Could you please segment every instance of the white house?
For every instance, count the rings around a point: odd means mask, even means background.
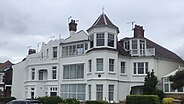
[[[149,71],[154,70],[155,74],[158,78],[161,86],[162,82],[161,78],[165,75],[171,72],[175,69],[180,65],[183,65],[183,60],[174,53],[148,39],[144,35],[144,31],[143,26],[135,25],[133,37],[127,37],[123,38],[118,41],[119,28],[112,23],[106,14],[102,13],[91,27],[86,32],[82,30],[76,33],[77,27],[75,20],[71,20],[69,24],[69,28],[70,34],[68,38],[51,41],[47,43],[48,44],[43,43],[40,52],[35,53],[34,50],[30,50],[30,55],[27,55],[25,59],[21,62],[13,66],[13,79],[12,96],[21,99],[37,97],[42,96],[59,96],[63,98],[76,98],[80,100],[100,100],[113,101],[117,102],[125,99],[126,95],[133,94],[138,94],[142,92],[142,88],[146,74]]]

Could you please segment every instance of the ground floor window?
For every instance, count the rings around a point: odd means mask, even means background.
[[[109,85],[109,101],[113,101],[114,99],[114,85]]]
[[[101,84],[97,84],[96,87],[96,100],[103,100],[103,85]]]
[[[70,98],[75,98],[79,100],[85,100],[85,91],[86,87],[85,84],[64,84],[62,85],[61,86],[61,96],[63,99]]]

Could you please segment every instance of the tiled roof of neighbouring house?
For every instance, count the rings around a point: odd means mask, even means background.
[[[88,31],[93,28],[96,27],[106,26],[111,27],[116,29],[119,34],[119,28],[113,24],[107,16],[103,13],[102,13],[95,22],[87,31]]]
[[[5,62],[0,64],[0,71],[2,71],[7,68],[13,65],[9,60]]]

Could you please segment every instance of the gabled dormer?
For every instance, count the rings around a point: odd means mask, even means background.
[[[144,31],[143,26],[135,25],[134,32],[134,37],[132,38],[124,38],[123,41],[123,45],[125,50],[129,52],[131,56],[155,56],[155,48],[148,48],[147,45],[147,40],[144,36]]]
[[[107,16],[103,13],[102,13],[95,22],[87,31],[89,33],[90,41],[90,49],[95,48],[109,48],[116,49],[117,45],[117,35],[119,32],[119,31],[118,27],[113,24]]]

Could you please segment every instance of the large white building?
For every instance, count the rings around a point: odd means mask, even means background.
[[[160,82],[160,86],[162,81],[161,78],[165,75],[171,72],[175,69],[180,65],[183,65],[183,60],[174,53],[144,37],[144,31],[143,26],[135,25],[134,32],[134,36],[129,38],[123,38],[118,41],[118,37],[119,31],[118,27],[114,25],[106,15],[102,13],[91,27],[87,31],[87,33],[82,30],[76,33],[77,25],[73,19],[69,24],[69,29],[70,33],[69,37],[65,39],[51,40],[47,44],[43,43],[40,52],[35,53],[32,49],[23,61],[13,66],[13,79],[12,96],[21,99],[37,97],[42,96],[59,96],[63,98],[76,98],[80,100],[100,100],[113,101],[117,102],[125,99],[126,95],[133,94],[137,94],[142,92],[142,87],[144,82],[144,78],[147,72],[154,70],[155,74],[158,78]]]

